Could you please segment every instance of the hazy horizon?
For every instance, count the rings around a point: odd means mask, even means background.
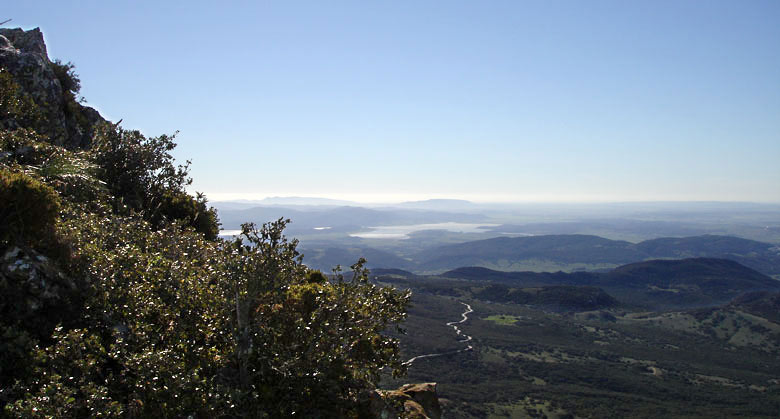
[[[393,195],[371,194],[334,194],[330,195],[278,194],[246,193],[205,193],[211,202],[257,202],[265,200],[282,199],[304,199],[342,201],[347,201],[352,203],[381,205],[436,200],[460,200],[478,204],[644,204],[700,204],[707,203],[730,204],[739,204],[780,205],[780,201],[715,200],[629,200],[625,199],[583,200],[527,200],[491,199],[478,196],[428,195]]]

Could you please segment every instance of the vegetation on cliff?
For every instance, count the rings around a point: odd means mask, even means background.
[[[351,278],[338,273],[332,279],[305,266],[295,240],[289,240],[282,234],[288,219],[262,225],[245,224],[240,238],[230,241],[218,239],[218,217],[202,195],[189,195],[188,164],[176,165],[170,153],[175,146],[174,136],[151,137],[108,123],[77,101],[80,82],[71,65],[48,61],[42,39],[35,45],[35,33],[3,30],[0,67],[0,392],[1,417],[223,417],[342,416],[357,415],[359,399],[376,387],[382,368],[402,373],[398,340],[380,333],[404,320],[409,294],[369,283],[363,260],[353,265]],[[56,107],[44,100],[48,97],[62,98]]]

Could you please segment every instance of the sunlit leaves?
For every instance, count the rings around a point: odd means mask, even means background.
[[[282,219],[260,226],[244,224],[240,238],[226,242],[216,237],[218,222],[214,209],[207,209],[205,197],[187,195],[188,164],[175,166],[171,153],[175,145],[173,136],[148,137],[107,124],[97,131],[91,149],[74,151],[50,144],[31,129],[0,130],[0,171],[5,199],[0,214],[4,223],[0,249],[17,242],[52,260],[52,270],[68,284],[69,297],[60,301],[69,307],[46,319],[47,325],[36,329],[16,309],[0,320],[0,343],[3,378],[0,399],[6,415],[18,417],[236,417],[343,416],[353,412],[360,393],[376,387],[382,368],[402,372],[398,341],[383,333],[403,320],[410,294],[371,284],[362,259],[352,266],[352,276],[347,280],[339,270],[333,278],[305,267],[295,239],[287,239],[283,232],[289,220]],[[15,112],[29,111],[32,102],[2,99]],[[2,307],[16,307],[15,293],[7,292]],[[6,90],[19,90],[3,74]],[[72,73],[72,67],[62,65],[65,77]],[[78,80],[68,88],[78,89]]]

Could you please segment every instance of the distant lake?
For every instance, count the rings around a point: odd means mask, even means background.
[[[370,227],[371,230],[366,232],[352,233],[349,236],[370,239],[408,239],[410,234],[418,231],[429,230],[445,230],[453,232],[466,233],[484,233],[486,228],[498,226],[500,224],[478,224],[449,222],[444,223],[422,224],[394,226],[382,226]]]

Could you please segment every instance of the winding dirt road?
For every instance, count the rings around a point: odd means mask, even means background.
[[[458,342],[465,343],[471,341],[472,337],[463,333],[461,329],[457,325],[463,323],[468,320],[468,315],[474,311],[469,304],[461,302],[467,309],[462,314],[462,319],[459,321],[455,321],[446,323],[447,326],[453,327],[457,335],[464,337]],[[403,365],[411,366],[413,362],[419,359],[436,357],[454,354],[471,350],[474,348],[470,343],[465,348],[441,353],[437,353],[421,355],[414,357],[403,363]]]

